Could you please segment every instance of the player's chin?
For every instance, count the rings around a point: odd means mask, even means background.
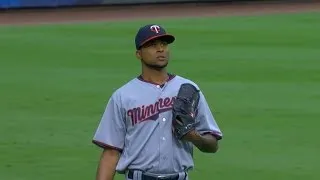
[[[153,63],[155,64],[146,64],[146,66],[152,69],[160,70],[164,69],[167,65],[167,63],[165,64]]]
[[[155,65],[158,66],[160,68],[165,68],[168,64],[168,62],[166,61],[162,61],[164,62],[159,62]]]

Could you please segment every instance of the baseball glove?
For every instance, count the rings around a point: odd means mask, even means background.
[[[199,95],[199,90],[193,85],[189,83],[184,83],[186,84],[182,84],[178,92],[178,94],[174,102],[173,103],[173,110],[172,108],[173,115],[172,124],[173,124],[172,128],[175,135],[178,139],[182,139],[184,135],[185,135],[189,132],[195,129],[196,125],[195,116],[199,101],[200,96]]]

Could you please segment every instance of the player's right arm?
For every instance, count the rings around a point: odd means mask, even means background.
[[[98,167],[96,176],[96,180],[113,180],[116,171],[116,167],[119,160],[120,154],[118,150],[111,148],[105,148],[102,153],[100,159],[100,161]]]
[[[124,112],[119,102],[120,97],[119,99],[114,93],[108,103],[102,117],[93,139],[93,143],[102,148],[103,150],[100,159],[98,167],[96,176],[96,180],[113,180],[114,176],[116,172],[116,168],[122,151],[124,147],[125,135],[126,131],[125,120]]]

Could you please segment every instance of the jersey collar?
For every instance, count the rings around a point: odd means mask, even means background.
[[[140,75],[136,78],[139,80],[150,84],[158,85],[162,85],[163,84],[159,84],[149,81],[143,79],[142,75]],[[172,80],[176,75],[168,73],[169,78],[168,79],[166,82],[168,82]]]

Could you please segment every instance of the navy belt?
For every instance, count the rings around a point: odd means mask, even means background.
[[[179,175],[177,174],[178,175],[173,175],[161,177],[157,177],[148,175],[142,173],[141,178],[141,180],[177,180],[179,179]],[[133,179],[134,173],[134,171],[133,170],[129,170],[128,174],[128,178]]]

